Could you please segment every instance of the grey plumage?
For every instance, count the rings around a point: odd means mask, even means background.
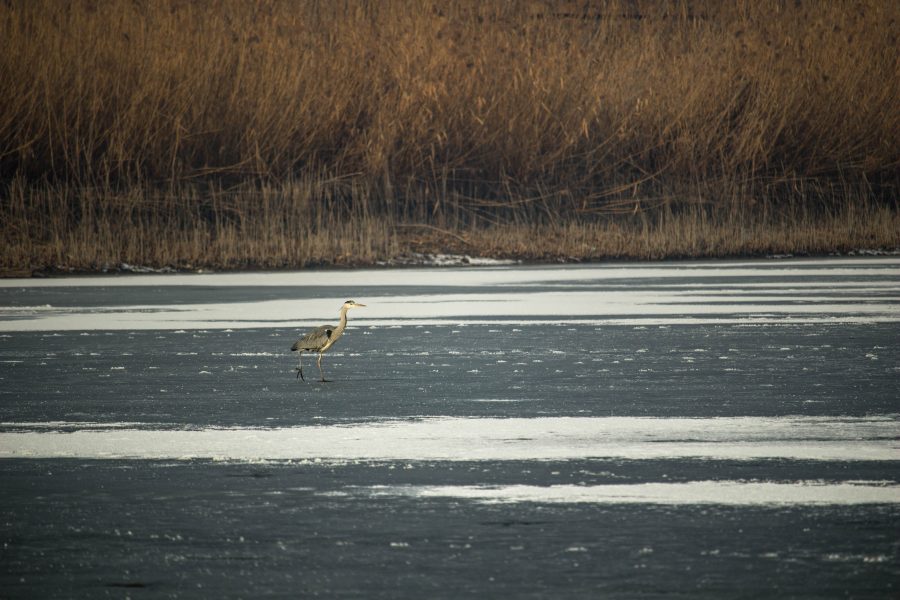
[[[290,350],[294,351],[316,351],[326,345],[330,339],[335,328],[334,326],[324,325],[317,328],[313,331],[307,334],[294,343]]]
[[[317,352],[319,356],[317,362],[321,377],[321,381],[326,381],[321,364],[323,355],[342,335],[347,324],[347,313],[349,309],[366,306],[347,299],[340,309],[340,323],[336,326],[326,325],[320,326],[299,339],[291,347],[291,351],[298,351],[300,360],[297,369],[298,373],[297,377],[305,381],[302,370],[302,352]]]

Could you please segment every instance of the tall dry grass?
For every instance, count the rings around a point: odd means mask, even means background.
[[[752,214],[763,224],[801,204],[827,220],[857,202],[896,208],[900,159],[900,4],[891,0],[692,2],[475,2],[325,1],[9,0],[0,6],[0,181],[6,248],[26,239],[53,245],[46,224],[55,219],[69,228],[109,229],[110,247],[79,251],[93,256],[134,255],[158,263],[152,241],[176,228],[185,240],[171,242],[199,261],[232,235],[238,263],[272,251],[293,266],[326,259],[342,251],[323,239],[360,238],[410,221],[460,231],[473,227],[562,227],[572,222],[594,227],[613,215],[647,211],[715,215],[718,223],[740,223]],[[375,242],[356,239],[358,254],[389,252],[397,237]],[[274,194],[283,219],[271,221],[264,209]],[[290,252],[268,247],[267,239],[282,236]],[[125,234],[126,224],[146,232]]]
[[[279,268],[315,265],[367,265],[412,252],[447,252],[539,261],[565,261],[610,258],[647,259],[845,252],[857,249],[900,248],[900,210],[859,197],[827,211],[801,203],[759,211],[724,211],[705,205],[680,206],[672,205],[655,210],[606,215],[603,219],[558,218],[490,224],[434,219],[411,222],[353,208],[343,218],[344,209],[328,208],[365,197],[366,187],[342,181],[296,181],[259,188],[183,190],[176,194],[137,187],[118,192],[60,185],[33,186],[18,179],[10,186],[3,208],[3,251],[0,255],[0,274],[21,276],[50,267],[65,270],[115,270],[121,263],[182,268]]]

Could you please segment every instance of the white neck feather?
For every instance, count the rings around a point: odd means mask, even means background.
[[[347,313],[349,309],[347,306],[341,308],[340,315],[340,320],[339,324],[336,329],[337,332],[342,332],[345,328],[347,324]]]

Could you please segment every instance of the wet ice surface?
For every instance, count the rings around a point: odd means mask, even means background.
[[[755,261],[548,268],[424,269],[193,276],[177,275],[0,281],[0,533],[3,539],[0,589],[10,597],[327,595],[365,597],[655,597],[674,593],[688,596],[888,597],[897,594],[900,442],[900,349],[900,262],[896,258],[816,261]],[[348,297],[370,305],[351,314],[350,328],[324,362],[331,383],[319,384],[313,359],[304,361],[308,384],[295,380],[290,346],[303,328],[336,320],[338,306]]]
[[[322,360],[331,384],[319,385],[314,359],[306,358],[307,385],[295,379],[296,355],[288,351],[299,332],[287,329],[48,332],[8,332],[0,341],[0,422],[84,421],[213,426],[289,426],[431,416],[676,416],[867,415],[899,412],[896,390],[900,361],[896,324],[780,324],[769,326],[743,324],[647,326],[507,325],[354,326]]]

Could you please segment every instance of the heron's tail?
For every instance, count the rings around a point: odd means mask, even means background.
[[[291,350],[291,351],[295,351],[300,350],[302,349],[300,344],[300,340],[298,340],[292,345]]]

